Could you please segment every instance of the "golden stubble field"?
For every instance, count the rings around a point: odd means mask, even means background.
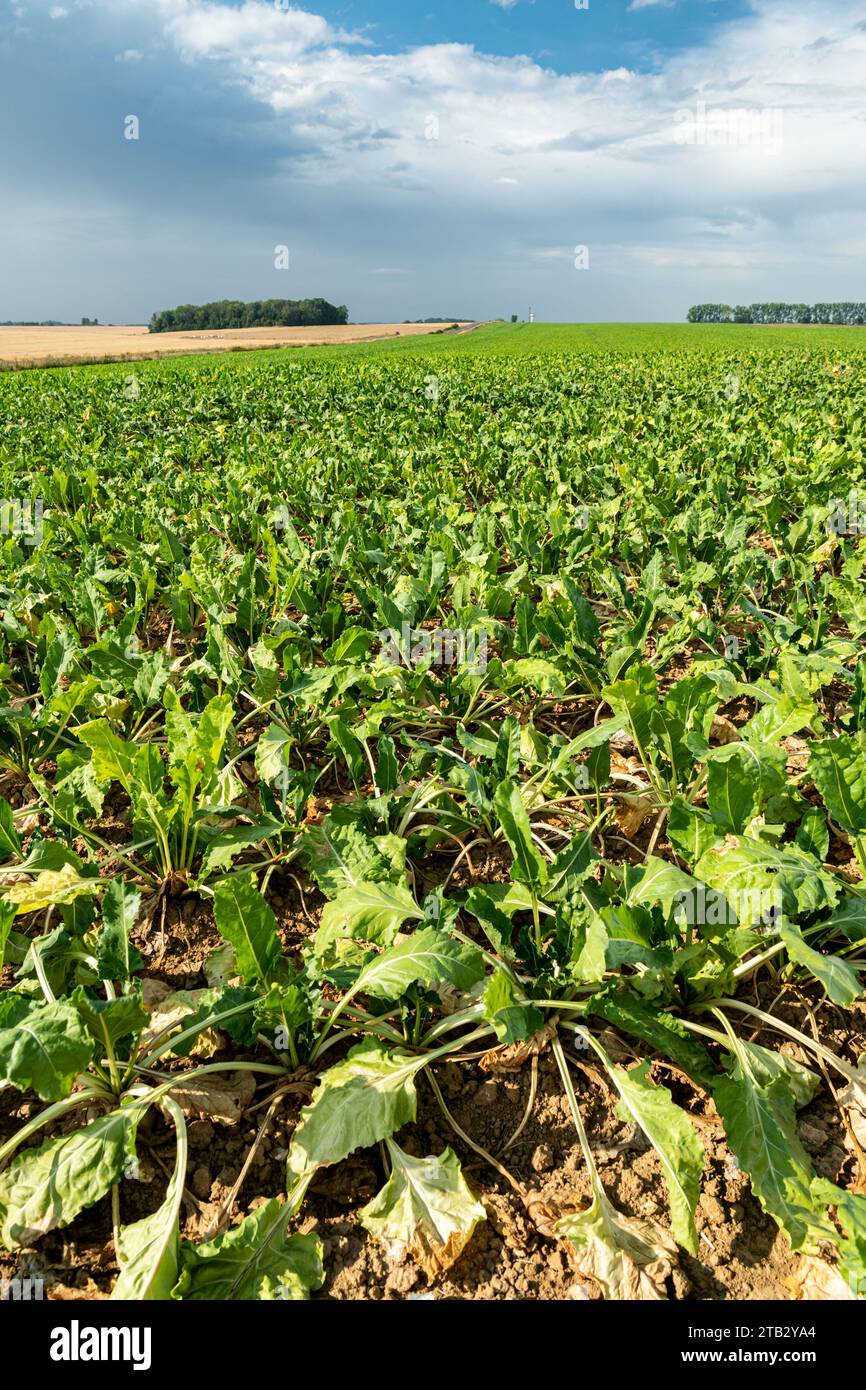
[[[397,336],[418,336],[442,331],[446,324],[358,324],[335,326],[207,330],[150,334],[145,326],[43,326],[0,327],[0,370],[46,365],[109,361],[133,361],[170,355],[221,352],[259,348],[290,347],[355,343]]]

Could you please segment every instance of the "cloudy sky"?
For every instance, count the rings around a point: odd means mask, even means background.
[[[866,298],[866,7],[858,0],[441,0],[57,0],[0,0],[0,319],[97,317],[104,322],[143,322],[159,307],[208,299],[325,296],[362,321],[456,315],[483,318],[528,313],[550,320],[679,320],[694,301]],[[275,247],[289,247],[289,269],[275,268]]]

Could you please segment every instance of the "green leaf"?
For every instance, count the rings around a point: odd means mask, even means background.
[[[214,890],[214,912],[219,934],[234,947],[238,970],[246,983],[257,981],[267,984],[271,981],[281,955],[281,945],[273,912],[259,891],[248,879],[228,875],[219,881]]]
[[[707,765],[707,798],[713,821],[721,830],[741,833],[758,812],[761,802],[762,779],[760,766],[747,746],[730,745],[725,750],[727,757],[714,757]]]
[[[666,916],[670,914],[675,902],[689,898],[699,886],[695,879],[672,864],[655,856],[650,856],[641,867],[628,869],[626,877],[626,905],[661,905]]]
[[[587,749],[594,749],[610,742],[614,735],[624,729],[628,723],[628,717],[624,712],[616,717],[592,726],[571,740],[557,752],[556,759],[557,771],[564,769],[570,758]]]
[[[866,1196],[846,1191],[824,1179],[816,1179],[811,1186],[815,1200],[836,1208],[837,1219],[847,1237],[841,1241],[836,1237],[840,1254],[839,1271],[847,1281],[852,1292],[858,1299],[866,1298]]]
[[[810,1103],[822,1086],[821,1078],[801,1063],[783,1053],[740,1039],[739,1044],[746,1054],[750,1071],[759,1085],[767,1088],[779,1077],[784,1078],[797,1110]]]
[[[512,872],[514,878],[536,890],[540,890],[547,881],[548,870],[546,862],[532,839],[529,816],[516,782],[507,780],[499,783],[493,797],[495,811],[514,857]]]
[[[141,902],[140,895],[120,879],[114,879],[104,895],[102,912],[103,919],[97,942],[97,967],[101,980],[126,981],[132,973],[144,966],[140,953],[131,946],[130,935],[137,920]]]
[[[204,880],[217,870],[228,869],[241,852],[250,845],[261,844],[283,832],[285,823],[267,815],[259,816],[250,824],[232,826],[212,836],[208,835],[206,852],[202,861],[200,879]]]
[[[852,896],[845,899],[841,904],[822,925],[829,931],[839,929],[851,942],[858,942],[866,939],[866,898]]]
[[[811,744],[808,770],[833,820],[849,834],[855,837],[866,833],[866,753],[858,740],[848,735]]]
[[[466,1183],[456,1154],[449,1147],[440,1155],[418,1159],[406,1153],[390,1138],[386,1143],[392,1166],[390,1180],[373,1200],[357,1212],[360,1223],[377,1239],[390,1247],[395,1241],[405,1248],[432,1279],[443,1273],[462,1255],[478,1222],[486,1220],[486,1210],[473,1196]]]
[[[705,675],[686,677],[674,683],[665,696],[664,702],[665,708],[674,714],[687,732],[695,731],[705,739],[709,739],[715,714],[720,702],[714,683]]]
[[[233,708],[231,697],[227,694],[218,695],[211,699],[197,718],[192,718],[183,708],[177,693],[172,686],[167,686],[164,698],[166,711],[165,722],[170,776],[186,807],[192,807],[199,788],[205,796],[214,792],[217,769],[227,734],[232,722]]]
[[[279,725],[271,724],[263,733],[256,744],[255,763],[257,773],[261,781],[270,784],[276,782],[278,778],[288,770],[288,753],[295,739],[289,732]]]
[[[512,978],[500,969],[496,969],[489,978],[482,997],[484,1017],[493,1025],[498,1041],[505,1044],[512,1044],[526,1040],[538,1031],[544,1024],[544,1014],[529,1002],[518,1002]]]
[[[213,1240],[197,1246],[185,1241],[181,1248],[182,1272],[175,1295],[185,1301],[248,1301],[277,1298],[294,1301],[306,1299],[311,1290],[319,1288],[324,1280],[321,1242],[316,1235],[287,1234],[287,1226],[293,1214],[292,1204],[271,1199],[249,1214],[240,1224]]]
[[[134,827],[140,825],[150,830],[157,825],[165,835],[171,819],[171,812],[167,806],[163,791],[164,765],[158,750],[153,743],[138,744],[125,742],[116,736],[105,719],[99,719],[79,726],[74,733],[91,751],[91,762],[94,774],[99,784],[106,787],[116,780],[126,790],[132,801],[135,818]]]
[[[316,956],[324,956],[341,939],[362,939],[376,944],[389,945],[394,939],[400,927],[407,919],[422,920],[423,914],[408,889],[401,884],[363,882],[340,892],[333,901],[325,905],[314,940]]]
[[[741,1169],[748,1174],[753,1192],[765,1212],[773,1218],[784,1232],[794,1250],[816,1253],[822,1240],[833,1239],[834,1229],[815,1201],[810,1189],[815,1173],[810,1160],[797,1135],[795,1103],[787,1079],[781,1076],[765,1088],[737,1062],[731,1074],[718,1077],[712,1089],[713,1098],[723,1122],[729,1145]]]
[[[388,735],[380,735],[377,744],[377,769],[376,780],[380,790],[384,794],[392,791],[396,788],[398,781],[398,765],[394,740]]]
[[[840,957],[821,953],[806,942],[798,928],[788,921],[782,920],[778,925],[779,937],[785,944],[789,959],[807,969],[822,985],[828,996],[836,1003],[844,1007],[849,1007],[865,992],[855,968]]]
[[[751,743],[777,744],[784,738],[794,734],[811,724],[816,714],[815,705],[810,701],[798,701],[787,695],[783,695],[766,705],[743,727],[743,737]]]
[[[345,760],[356,789],[370,773],[361,744],[352,732],[342,716],[332,715],[326,721],[333,742],[337,745]]]
[[[816,863],[814,859],[791,844],[779,849],[765,842],[743,837],[737,846],[725,845],[705,851],[695,868],[696,876],[725,896],[741,925],[748,926],[763,920],[770,908],[795,916],[834,906],[840,893],[839,884]]]
[[[411,936],[378,956],[361,971],[352,990],[388,1000],[399,998],[411,984],[418,982],[429,985],[441,981],[448,981],[464,993],[484,975],[484,958],[478,949],[454,939],[435,927],[417,929]]]
[[[699,1199],[704,1162],[704,1150],[693,1125],[666,1088],[654,1084],[649,1078],[649,1060],[628,1070],[615,1066],[605,1057],[605,1064],[621,1098],[618,1114],[637,1123],[658,1153],[669,1196],[672,1230],[677,1242],[695,1256],[698,1251],[699,1239],[694,1220],[694,1213]]]
[[[282,986],[274,986],[258,1001],[255,1011],[256,1032],[267,1033],[279,1030],[281,1034],[295,1032],[310,1021],[312,1014],[312,1004],[308,992],[298,984],[290,984]]]
[[[673,846],[689,864],[694,865],[701,857],[719,838],[719,831],[717,825],[708,819],[706,813],[694,808],[680,796],[676,796],[672,802],[667,823],[668,836]]]
[[[180,1267],[180,1239],[179,1222],[184,1192],[187,1158],[186,1130],[182,1111],[178,1103],[167,1096],[162,1103],[172,1113],[178,1136],[176,1164],[164,1203],[154,1213],[120,1230],[117,1246],[117,1255],[120,1271],[111,1296],[113,1301],[162,1301],[171,1299]]]
[[[511,945],[512,927],[511,917],[487,888],[476,887],[469,890],[466,895],[464,904],[465,910],[477,919],[497,955],[509,964],[515,958],[513,949]],[[489,885],[501,889],[507,885]]]
[[[357,888],[361,883],[388,882],[398,886],[405,886],[405,862],[407,841],[395,835],[369,836],[353,823],[339,824],[329,817],[320,825],[305,825],[299,839],[304,864],[325,895],[332,899],[347,888]]]
[[[412,1057],[395,1050],[390,1051],[378,1040],[369,1038],[351,1049],[345,1059],[330,1067],[321,1078],[310,1105],[303,1110],[294,1133],[288,1160],[289,1175],[306,1177],[320,1167],[339,1162],[357,1149],[368,1147],[389,1136],[415,1117],[417,1100],[414,1077],[425,1063],[425,1057]]]
[[[69,996],[89,1031],[96,1041],[99,1048],[105,1049],[107,1039],[113,1043],[140,1032],[147,1026],[149,1015],[143,1008],[140,990],[106,1000],[91,998],[82,986],[77,986]]]
[[[560,696],[564,693],[566,682],[560,670],[551,662],[542,658],[528,657],[504,662],[501,681],[503,688],[509,689],[521,687],[527,687],[542,694]]]
[[[73,1004],[63,1000],[32,1008],[10,1027],[0,1029],[0,1080],[22,1090],[33,1089],[44,1101],[57,1101],[69,1095],[76,1077],[87,1068],[94,1051],[93,1041]]]
[[[35,1006],[31,999],[9,989],[0,991],[0,1030],[11,1028],[16,1023],[27,1016]]]
[[[19,1153],[0,1175],[0,1239],[7,1249],[29,1244],[53,1229],[66,1226],[82,1211],[106,1195],[113,1183],[120,1180],[134,1156],[134,1137],[142,1111],[137,1107],[112,1112],[70,1134],[48,1140],[39,1147]]]
[[[4,799],[0,797],[0,859],[15,858],[19,860],[22,856],[22,848],[20,839],[14,827],[14,816],[11,805]]]
[[[603,919],[598,913],[587,907],[569,912],[567,906],[563,905],[557,918],[568,923],[570,954],[567,968],[570,976],[576,983],[596,983],[602,980],[606,971],[606,956],[609,939],[608,931]]]
[[[612,642],[605,660],[605,670],[610,679],[614,681],[627,670],[643,651],[644,644],[655,610],[653,599],[647,598],[632,628],[625,628],[613,633],[616,645]],[[635,684],[631,680],[618,682],[618,686],[629,686]],[[639,671],[646,669],[639,666]],[[616,711],[616,706],[609,702]],[[608,698],[605,689],[604,696]]]
[[[796,846],[808,854],[812,854],[821,864],[827,860],[829,851],[829,831],[826,815],[816,806],[804,813],[795,838]]]
[[[5,962],[7,947],[17,913],[15,905],[0,897],[0,970]]]
[[[617,985],[597,994],[588,1002],[587,1013],[599,1016],[623,1031],[640,1039],[682,1068],[696,1083],[706,1090],[711,1089],[718,1074],[709,1054],[703,1046],[674,1015],[666,1013],[630,990]]]
[[[581,831],[559,852],[549,866],[545,895],[546,901],[554,901],[577,888],[592,872],[597,861],[597,857],[592,847],[590,833]]]
[[[139,750],[136,744],[123,741],[114,734],[107,720],[102,718],[80,725],[74,733],[91,751],[91,759],[97,779],[104,785],[117,781],[130,793],[136,774],[136,757]]]

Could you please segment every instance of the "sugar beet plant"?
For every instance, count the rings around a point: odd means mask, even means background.
[[[425,1086],[456,1137],[513,1187],[540,1239],[562,1243],[584,1284],[607,1298],[663,1298],[680,1250],[697,1255],[703,1148],[693,1120],[656,1075],[671,1069],[722,1122],[733,1157],[794,1250],[829,1261],[852,1294],[866,1294],[866,1198],[817,1174],[797,1132],[798,1112],[829,1087],[850,1123],[866,1112],[866,1070],[810,1024],[861,999],[866,958],[866,547],[856,503],[864,482],[862,358],[827,361],[821,346],[749,354],[521,355],[484,350],[484,338],[436,352],[143,366],[134,400],[115,368],[29,374],[1,379],[0,469],[6,497],[43,501],[41,535],[2,537],[0,891],[0,1076],[8,1098],[38,1099],[0,1145],[0,1245],[16,1253],[101,1201],[118,1268],[114,1298],[304,1298],[324,1282],[321,1242],[295,1228],[318,1170],[378,1145],[384,1186],[357,1214],[372,1238],[406,1248],[433,1280],[454,1265],[486,1215],[452,1148],[420,1158],[399,1143]],[[535,1067],[542,1051],[553,1056],[589,1175],[590,1201],[556,1205],[529,1190],[456,1123],[436,1077],[443,1061]],[[288,1151],[286,1191],[234,1221],[234,1192],[203,1239],[184,1238],[189,1109],[238,1117],[258,1093],[256,1110],[305,1096]],[[576,1082],[575,1059],[593,1060],[657,1154],[670,1203],[667,1221],[640,1220],[617,1209],[599,1176]],[[167,919],[190,897],[213,908],[214,938],[200,988],[155,992]],[[154,1210],[130,1220],[138,1130],[148,1113],[173,1133],[175,1160]],[[303,944],[287,947],[270,900],[279,876],[320,903]],[[628,1067],[609,1056],[612,1029],[643,1059]]]

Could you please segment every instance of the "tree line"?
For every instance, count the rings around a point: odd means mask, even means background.
[[[201,305],[183,305],[155,313],[150,320],[149,329],[151,333],[208,329],[336,325],[348,323],[348,309],[344,306],[336,307],[321,298],[296,301],[276,299],[246,303],[238,301],[223,300]]]
[[[686,320],[697,323],[724,322],[762,324],[820,324],[859,325],[866,324],[866,302],[845,302],[806,304],[778,302],[770,302],[747,305],[703,304],[690,307]]]

